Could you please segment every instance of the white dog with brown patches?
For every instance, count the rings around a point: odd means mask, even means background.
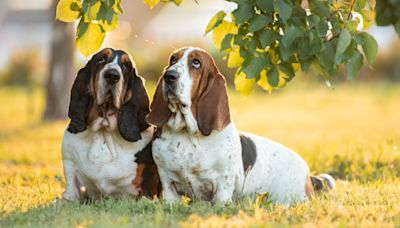
[[[117,198],[145,197],[150,198],[161,193],[161,185],[151,151],[151,143],[153,136],[154,128],[148,125],[144,120],[149,111],[149,101],[147,92],[142,78],[137,75],[137,70],[130,56],[124,51],[106,48],[93,56],[86,66],[79,71],[71,90],[71,98],[68,116],[70,117],[71,121],[64,134],[62,145],[62,155],[66,185],[62,202],[69,201],[98,200],[103,196]]]
[[[202,49],[189,47],[177,50],[171,55],[169,64],[160,80],[151,106],[152,110],[146,118],[147,122],[158,127],[153,144],[153,155],[163,187],[165,201],[177,201],[181,195],[215,203],[238,199],[243,195],[269,192],[272,201],[286,204],[290,204],[308,199],[317,191],[322,190],[323,185],[327,185],[329,190],[335,187],[334,179],[328,175],[322,175],[315,177],[309,174],[309,168],[303,159],[294,152],[280,144],[253,134],[238,132],[230,116],[228,97],[224,78],[219,72],[211,56]],[[250,170],[246,177],[244,172]]]

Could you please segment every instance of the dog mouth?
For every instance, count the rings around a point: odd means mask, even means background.
[[[188,109],[189,106],[179,98],[179,96],[175,94],[172,90],[168,90],[165,95],[165,96],[167,99],[168,103],[174,106],[180,106],[184,109]]]
[[[102,116],[109,116],[114,115],[118,107],[116,107],[115,102],[115,97],[110,89],[106,94],[103,102],[100,104],[99,105],[101,108]]]

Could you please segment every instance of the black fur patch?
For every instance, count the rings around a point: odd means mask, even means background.
[[[68,116],[71,120],[70,125],[69,123],[68,131],[75,134],[86,130],[86,120],[88,116],[90,110],[93,104],[93,98],[91,94],[88,89],[89,82],[91,77],[91,61],[89,61],[85,67],[79,71],[71,90],[70,106],[69,107]]]
[[[132,95],[131,99],[127,101],[122,105],[120,109],[119,116],[118,125],[120,133],[123,138],[128,141],[133,142],[140,140],[141,138],[140,132],[142,132],[150,126],[144,120],[146,116],[149,112],[149,100],[146,89],[144,87],[142,79],[135,75],[135,70],[133,70],[132,74],[129,79],[127,89],[131,91]]]
[[[242,157],[244,172],[245,170],[245,173],[249,166],[254,166],[257,157],[257,153],[255,143],[248,137],[239,133],[242,149]]]
[[[310,177],[312,184],[313,188],[315,191],[319,191],[323,189],[324,185],[323,180],[322,180],[318,177],[310,175]]]
[[[135,161],[138,165],[143,164],[147,165],[146,166],[142,173],[142,180],[141,186],[143,190],[143,196],[145,196],[151,198],[155,195],[159,196],[160,197],[162,189],[162,185],[160,181],[155,163],[153,159],[152,152],[152,142],[150,142],[144,149],[136,154],[135,153],[136,161]]]

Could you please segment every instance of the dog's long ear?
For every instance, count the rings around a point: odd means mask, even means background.
[[[86,130],[86,120],[88,116],[90,110],[93,104],[93,99],[92,95],[89,90],[89,85],[91,76],[93,71],[92,60],[90,60],[84,68],[80,69],[72,87],[71,92],[69,109],[68,116],[71,120],[69,126],[68,131],[75,134]]]
[[[209,75],[204,75],[202,78],[202,84],[204,84],[199,87],[206,87],[197,102],[196,111],[196,117],[199,128],[202,134],[206,136],[210,135],[213,130],[221,131],[231,122],[229,104],[226,86],[224,77],[220,74],[213,60],[209,71],[204,73]]]
[[[131,75],[127,81],[128,84],[124,102],[121,107],[119,111],[118,124],[119,131],[121,135],[124,139],[128,141],[133,142],[140,140],[142,135],[139,133],[145,130],[150,126],[145,122],[145,118],[149,111],[149,100],[147,91],[144,86],[143,79],[137,76],[134,68]]]
[[[164,100],[163,90],[162,88],[163,78],[162,76],[159,80],[151,105],[151,111],[147,117],[146,118],[146,122],[147,122],[158,127],[162,126],[168,121],[172,114],[168,106],[168,102]]]

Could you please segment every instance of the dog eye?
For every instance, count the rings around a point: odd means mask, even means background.
[[[176,63],[177,62],[176,57],[171,57],[171,61],[170,59],[171,65],[172,65]]]
[[[129,65],[129,63],[124,63],[123,66],[124,69],[128,69]]]
[[[201,66],[201,64],[199,60],[198,59],[194,59],[196,60],[193,60],[192,64],[194,68],[199,69]]]
[[[101,57],[99,61],[99,63],[104,63],[105,62],[105,58],[103,57]]]

